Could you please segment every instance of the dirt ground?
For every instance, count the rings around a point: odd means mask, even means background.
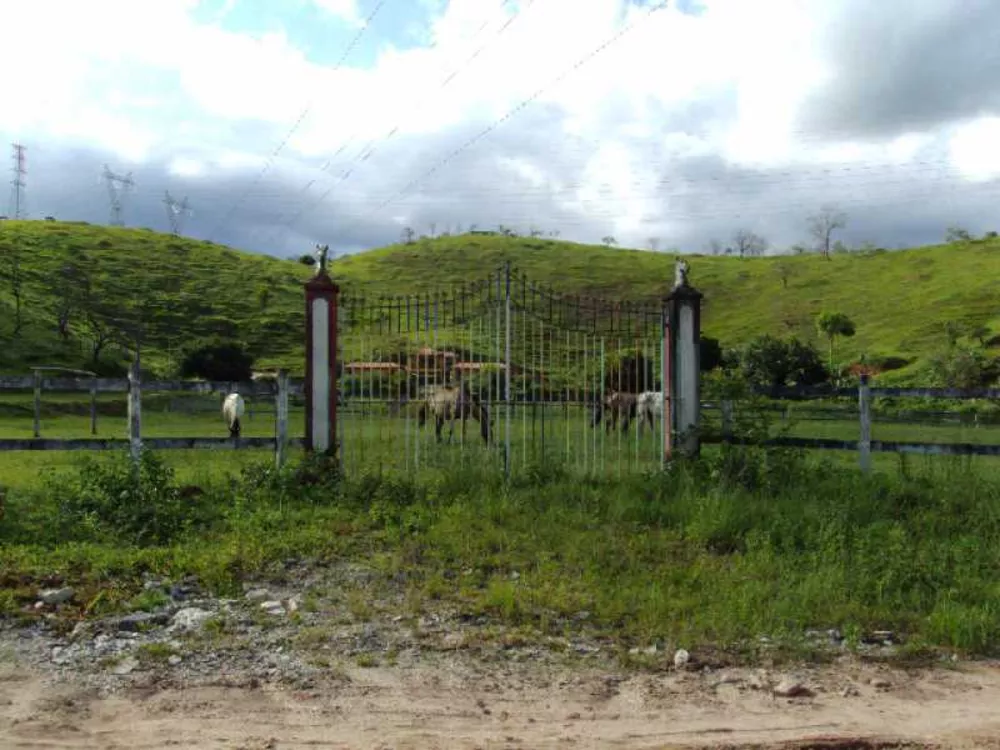
[[[483,664],[457,657],[433,667],[358,668],[304,692],[267,685],[176,686],[154,674],[122,695],[102,698],[71,682],[56,682],[22,664],[8,663],[0,674],[0,747],[12,750],[47,748],[165,748],[270,750],[306,748],[583,748],[772,747],[1000,747],[1000,664],[977,664],[908,672],[841,659],[838,664],[791,673],[811,694],[782,699],[751,670],[624,675],[521,664]]]

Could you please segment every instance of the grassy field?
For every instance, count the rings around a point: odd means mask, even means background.
[[[156,303],[146,314],[151,332],[145,360],[149,368],[166,373],[175,367],[181,347],[206,336],[231,336],[247,342],[263,366],[284,365],[301,374],[303,313],[301,285],[310,270],[295,261],[245,253],[209,243],[139,230],[54,222],[0,222],[0,254],[7,258],[18,252],[24,272],[24,327],[19,339],[12,338],[13,300],[9,282],[0,287],[0,370],[23,372],[29,364],[87,363],[91,336],[80,311],[70,311],[70,337],[63,342],[57,334],[56,313],[69,285],[59,273],[71,261],[90,277],[95,295],[114,301],[125,318],[138,316],[143,303]],[[872,251],[841,254],[827,260],[814,256],[741,259],[697,256],[690,258],[692,282],[705,293],[704,332],[733,347],[760,333],[795,334],[817,342],[813,319],[823,309],[845,312],[858,324],[857,336],[839,343],[837,359],[850,362],[861,354],[903,357],[911,363],[888,380],[919,375],[920,364],[945,344],[944,322],[988,327],[993,353],[1000,344],[1000,295],[992,281],[1000,270],[1000,242],[993,240],[889,252]],[[542,239],[465,235],[392,246],[333,261],[332,272],[347,292],[377,296],[444,289],[483,277],[490,269],[508,260],[536,281],[567,293],[638,302],[657,302],[672,281],[675,255],[609,248]]]
[[[583,480],[554,471],[505,484],[487,467],[469,466],[421,480],[366,474],[339,479],[332,471],[313,465],[293,465],[279,475],[259,465],[226,481],[215,475],[195,502],[176,492],[184,480],[165,471],[155,456],[146,457],[141,482],[135,483],[124,459],[109,459],[98,469],[66,470],[57,480],[11,490],[0,530],[0,612],[26,619],[38,585],[72,581],[86,605],[72,617],[124,609],[140,595],[142,572],[171,576],[193,574],[220,593],[236,591],[243,579],[287,558],[354,560],[392,581],[405,580],[404,607],[416,615],[443,607],[517,628],[522,635],[571,633],[585,611],[587,624],[623,647],[652,643],[724,648],[743,658],[755,658],[762,634],[794,646],[808,629],[838,627],[852,639],[872,629],[891,629],[904,639],[908,654],[944,646],[968,654],[995,654],[1000,638],[1000,591],[994,575],[1000,560],[1000,482],[951,461],[901,476],[862,476],[833,462],[782,452],[728,449],[711,451],[699,462],[677,464],[666,474]]]

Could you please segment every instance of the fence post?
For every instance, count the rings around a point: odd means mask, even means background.
[[[91,382],[90,391],[90,396],[91,400],[90,407],[91,429],[91,436],[97,436],[97,382],[95,377]]]
[[[276,409],[276,451],[275,455],[276,467],[280,470],[284,465],[286,457],[286,450],[288,434],[288,408],[289,404],[288,375],[286,370],[282,369],[278,371],[277,380]]]
[[[871,466],[871,427],[870,390],[867,373],[860,376],[859,395],[860,432],[859,447],[859,461],[862,472],[869,473]]]
[[[662,309],[661,334],[661,388],[664,402],[661,420],[661,468],[665,468],[672,455],[672,438],[674,402],[673,397],[671,355],[671,328],[669,304],[665,299]]]
[[[675,285],[668,296],[670,343],[670,384],[674,431],[683,438],[682,450],[688,457],[697,457],[700,452],[699,428],[700,424],[700,311],[703,295],[688,283],[686,262],[679,260],[676,269]]]
[[[728,444],[732,442],[733,436],[733,400],[726,399],[721,401],[721,409],[722,431],[723,441]]]
[[[33,370],[34,401],[33,410],[33,422],[34,438],[40,438],[40,421],[41,401],[42,375],[39,370]]]
[[[128,428],[130,456],[136,468],[138,469],[142,448],[141,435],[141,397],[140,364],[139,356],[137,352],[129,371],[128,376]]]
[[[337,434],[337,380],[336,373],[338,310],[339,288],[326,271],[326,255],[329,246],[317,246],[318,261],[315,274],[305,285],[306,309],[306,332],[307,336],[305,393],[306,409],[306,429],[305,444],[307,452],[319,452],[340,457],[336,446]]]
[[[511,459],[511,413],[512,409],[511,388],[511,350],[512,346],[511,333],[511,267],[508,260],[505,264],[505,350],[504,356],[505,420],[505,436],[504,469],[505,477],[509,478]]]

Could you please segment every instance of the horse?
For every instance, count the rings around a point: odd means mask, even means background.
[[[607,393],[603,401],[598,403],[595,408],[591,427],[596,427],[607,409],[606,420],[606,432],[610,433],[612,426],[617,426],[618,420],[622,419],[622,432],[627,432],[630,422],[636,415],[636,394],[624,392],[613,391]]]
[[[455,419],[462,419],[462,436],[464,440],[466,421],[470,415],[480,423],[480,432],[484,442],[488,444],[490,440],[490,416],[488,408],[477,395],[470,395],[464,388],[457,386],[438,386],[427,392],[418,412],[418,426],[422,428],[425,423],[428,413],[433,413],[435,420],[436,441],[441,442],[441,433],[445,420],[451,421],[448,442],[451,443],[453,439]]]
[[[644,422],[648,423],[650,430],[654,430],[654,417],[658,416],[662,418],[664,410],[664,396],[662,391],[646,391],[639,394],[637,398],[637,409],[639,422],[638,431],[641,437]]]
[[[222,414],[228,426],[230,434],[230,438],[239,438],[241,431],[241,419],[245,412],[245,401],[239,393],[230,393],[224,400],[222,408]]]

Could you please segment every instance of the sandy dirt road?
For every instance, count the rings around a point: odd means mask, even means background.
[[[811,694],[782,699],[751,670],[625,675],[597,671],[568,671],[529,665],[479,665],[458,659],[429,668],[360,668],[305,692],[267,686],[177,686],[153,673],[121,695],[102,699],[71,682],[56,683],[18,664],[7,664],[0,676],[0,749],[21,750],[48,748],[164,748],[274,750],[314,748],[586,748],[763,747],[1000,747],[1000,666],[983,664],[907,672],[842,661],[834,666],[805,669],[795,673]]]

